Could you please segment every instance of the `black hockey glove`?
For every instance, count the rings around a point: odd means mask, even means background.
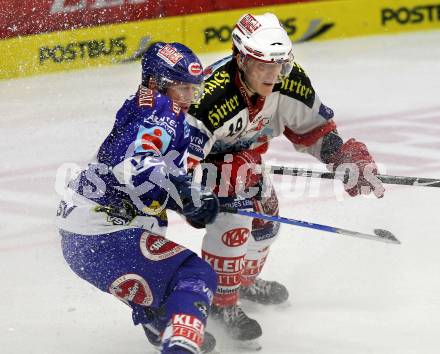
[[[219,211],[219,202],[216,196],[210,192],[199,191],[199,196],[200,206],[197,206],[197,203],[190,198],[189,200],[185,200],[183,207],[183,214],[193,226],[200,227],[200,225],[204,225],[212,223],[216,218]]]
[[[170,178],[176,187],[181,199],[183,207],[182,207],[181,212],[187,219],[190,224],[196,227],[203,227],[207,224],[213,223],[219,211],[219,202],[217,197],[210,191],[202,190],[200,185],[191,183],[191,177],[187,175],[183,176],[175,177]]]

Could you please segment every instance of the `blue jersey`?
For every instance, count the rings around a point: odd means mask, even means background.
[[[117,113],[113,129],[101,145],[95,158],[81,174],[69,184],[70,194],[61,202],[58,212],[59,226],[68,231],[83,234],[100,234],[119,230],[125,227],[140,227],[159,234],[164,234],[163,228],[167,226],[166,208],[177,209],[179,200],[174,185],[168,181],[170,175],[176,176],[185,173],[189,135],[189,130],[184,114],[176,104],[168,97],[141,86],[136,94],[127,100]]]
[[[172,183],[167,184],[170,176],[178,177],[185,174],[187,149],[189,144],[189,131],[183,111],[167,97],[141,86],[138,92],[124,103],[117,113],[113,128],[100,147],[93,161],[69,185],[68,192],[61,202],[57,214],[62,242],[63,255],[69,265],[76,274],[98,288],[115,296],[132,307],[134,323],[151,324],[160,334],[174,313],[183,313],[206,323],[207,312],[216,284],[216,276],[210,266],[193,252],[165,238],[167,222],[166,208],[178,209],[177,203],[173,198]],[[145,307],[157,308],[165,305],[166,311],[159,316],[150,316]]]

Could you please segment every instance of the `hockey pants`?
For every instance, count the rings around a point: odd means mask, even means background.
[[[186,352],[197,353],[203,339],[203,333],[216,285],[216,276],[209,265],[191,251],[171,241],[141,229],[128,229],[107,234],[97,235],[80,235],[61,230],[63,254],[71,269],[80,277],[102,290],[112,294],[132,308],[133,323],[149,326],[163,342],[162,353]]]
[[[213,303],[218,306],[225,307],[236,304],[239,297],[239,289],[240,285],[249,286],[254,282],[262,270],[269,252],[270,247],[277,237],[280,225],[276,222],[270,222],[230,213],[220,213],[214,223],[206,226],[206,233],[203,240],[202,249],[202,256],[213,268],[217,274],[217,287]],[[236,207],[270,215],[278,215],[278,201],[275,191],[268,178],[265,178],[265,193],[246,202],[233,201],[229,198],[220,198],[221,203],[228,206],[232,205]]]

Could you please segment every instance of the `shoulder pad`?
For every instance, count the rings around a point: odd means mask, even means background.
[[[280,93],[288,96],[300,101],[306,105],[311,108],[313,106],[315,99],[315,92],[312,86],[309,78],[305,72],[299,64],[294,63],[292,70],[288,77],[286,78],[280,83],[275,86],[274,91],[280,91]]]
[[[229,120],[238,114],[243,109],[247,107],[239,91],[234,84],[235,74],[235,70],[231,70],[230,61],[213,72],[205,82],[204,95],[199,104],[190,106],[189,113],[197,119],[203,122],[205,126],[209,129],[211,133],[222,126]]]

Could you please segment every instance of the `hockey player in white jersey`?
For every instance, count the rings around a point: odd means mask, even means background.
[[[384,189],[378,179],[365,178],[364,168],[368,165],[373,178],[378,172],[373,159],[364,144],[353,139],[343,142],[337,132],[332,110],[321,102],[304,70],[293,59],[291,40],[275,15],[267,13],[259,16],[247,14],[241,17],[232,32],[233,54],[212,65],[205,81],[205,94],[200,103],[190,108],[188,121],[192,128],[189,161],[194,169],[200,162],[214,164],[218,169],[215,191],[223,205],[253,210],[270,215],[278,215],[278,202],[276,194],[268,179],[255,166],[262,164],[262,156],[267,150],[271,139],[282,134],[290,140],[295,150],[308,153],[334,169],[343,164],[354,164],[359,173],[359,179],[346,181],[345,189],[351,196],[373,192],[378,197],[383,196]],[[279,224],[229,213],[220,213],[214,223],[207,226],[202,248],[203,258],[209,262],[217,273],[218,283],[213,303],[213,313],[227,328],[232,338],[240,341],[253,340],[261,336],[262,330],[258,322],[248,317],[238,303],[239,297],[263,304],[280,304],[289,298],[288,290],[280,283],[259,278],[271,246],[278,236]],[[254,190],[254,196],[243,194]]]

